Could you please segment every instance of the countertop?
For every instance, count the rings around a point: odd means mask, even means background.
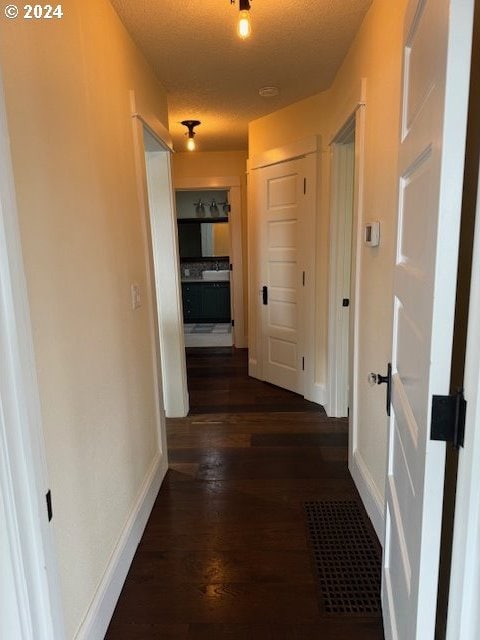
[[[212,283],[225,282],[229,283],[231,281],[229,280],[222,279],[214,280],[210,280],[212,279],[207,280],[202,278],[182,278],[181,281],[183,283],[202,283],[207,284]]]

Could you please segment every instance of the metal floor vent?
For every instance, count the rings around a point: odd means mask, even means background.
[[[304,503],[310,540],[314,556],[325,613],[336,615],[350,615],[373,616],[381,615],[380,587],[381,583],[381,557],[377,541],[368,528],[360,507],[355,501],[317,501]]]

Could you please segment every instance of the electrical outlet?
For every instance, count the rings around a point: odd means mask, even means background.
[[[135,310],[141,307],[141,297],[140,288],[138,284],[131,284],[131,300],[132,310]]]

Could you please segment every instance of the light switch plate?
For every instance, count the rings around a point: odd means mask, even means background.
[[[364,241],[367,246],[373,247],[377,247],[380,243],[380,221],[372,221],[370,222],[366,222],[364,226]]]

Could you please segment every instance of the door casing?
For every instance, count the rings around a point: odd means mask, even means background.
[[[48,522],[45,495],[48,490],[48,479],[45,448],[27,290],[24,271],[8,131],[1,71],[0,72],[0,354],[0,493],[4,511],[1,526],[5,553],[10,553],[11,571],[9,582],[14,591],[10,595],[17,605],[17,620],[3,621],[9,632],[20,626],[23,640],[48,640],[64,638],[64,624],[56,553],[52,525]],[[15,613],[9,609],[8,615]]]
[[[244,293],[243,263],[244,259],[243,252],[243,238],[241,212],[241,185],[239,176],[214,176],[206,178],[197,177],[187,178],[176,178],[174,186],[176,190],[204,190],[216,189],[229,191],[229,202],[231,209],[229,216],[231,253],[230,258],[232,269],[230,276],[231,290],[231,317],[234,322],[233,329],[233,343],[236,348],[245,348],[247,344],[245,326]]]

